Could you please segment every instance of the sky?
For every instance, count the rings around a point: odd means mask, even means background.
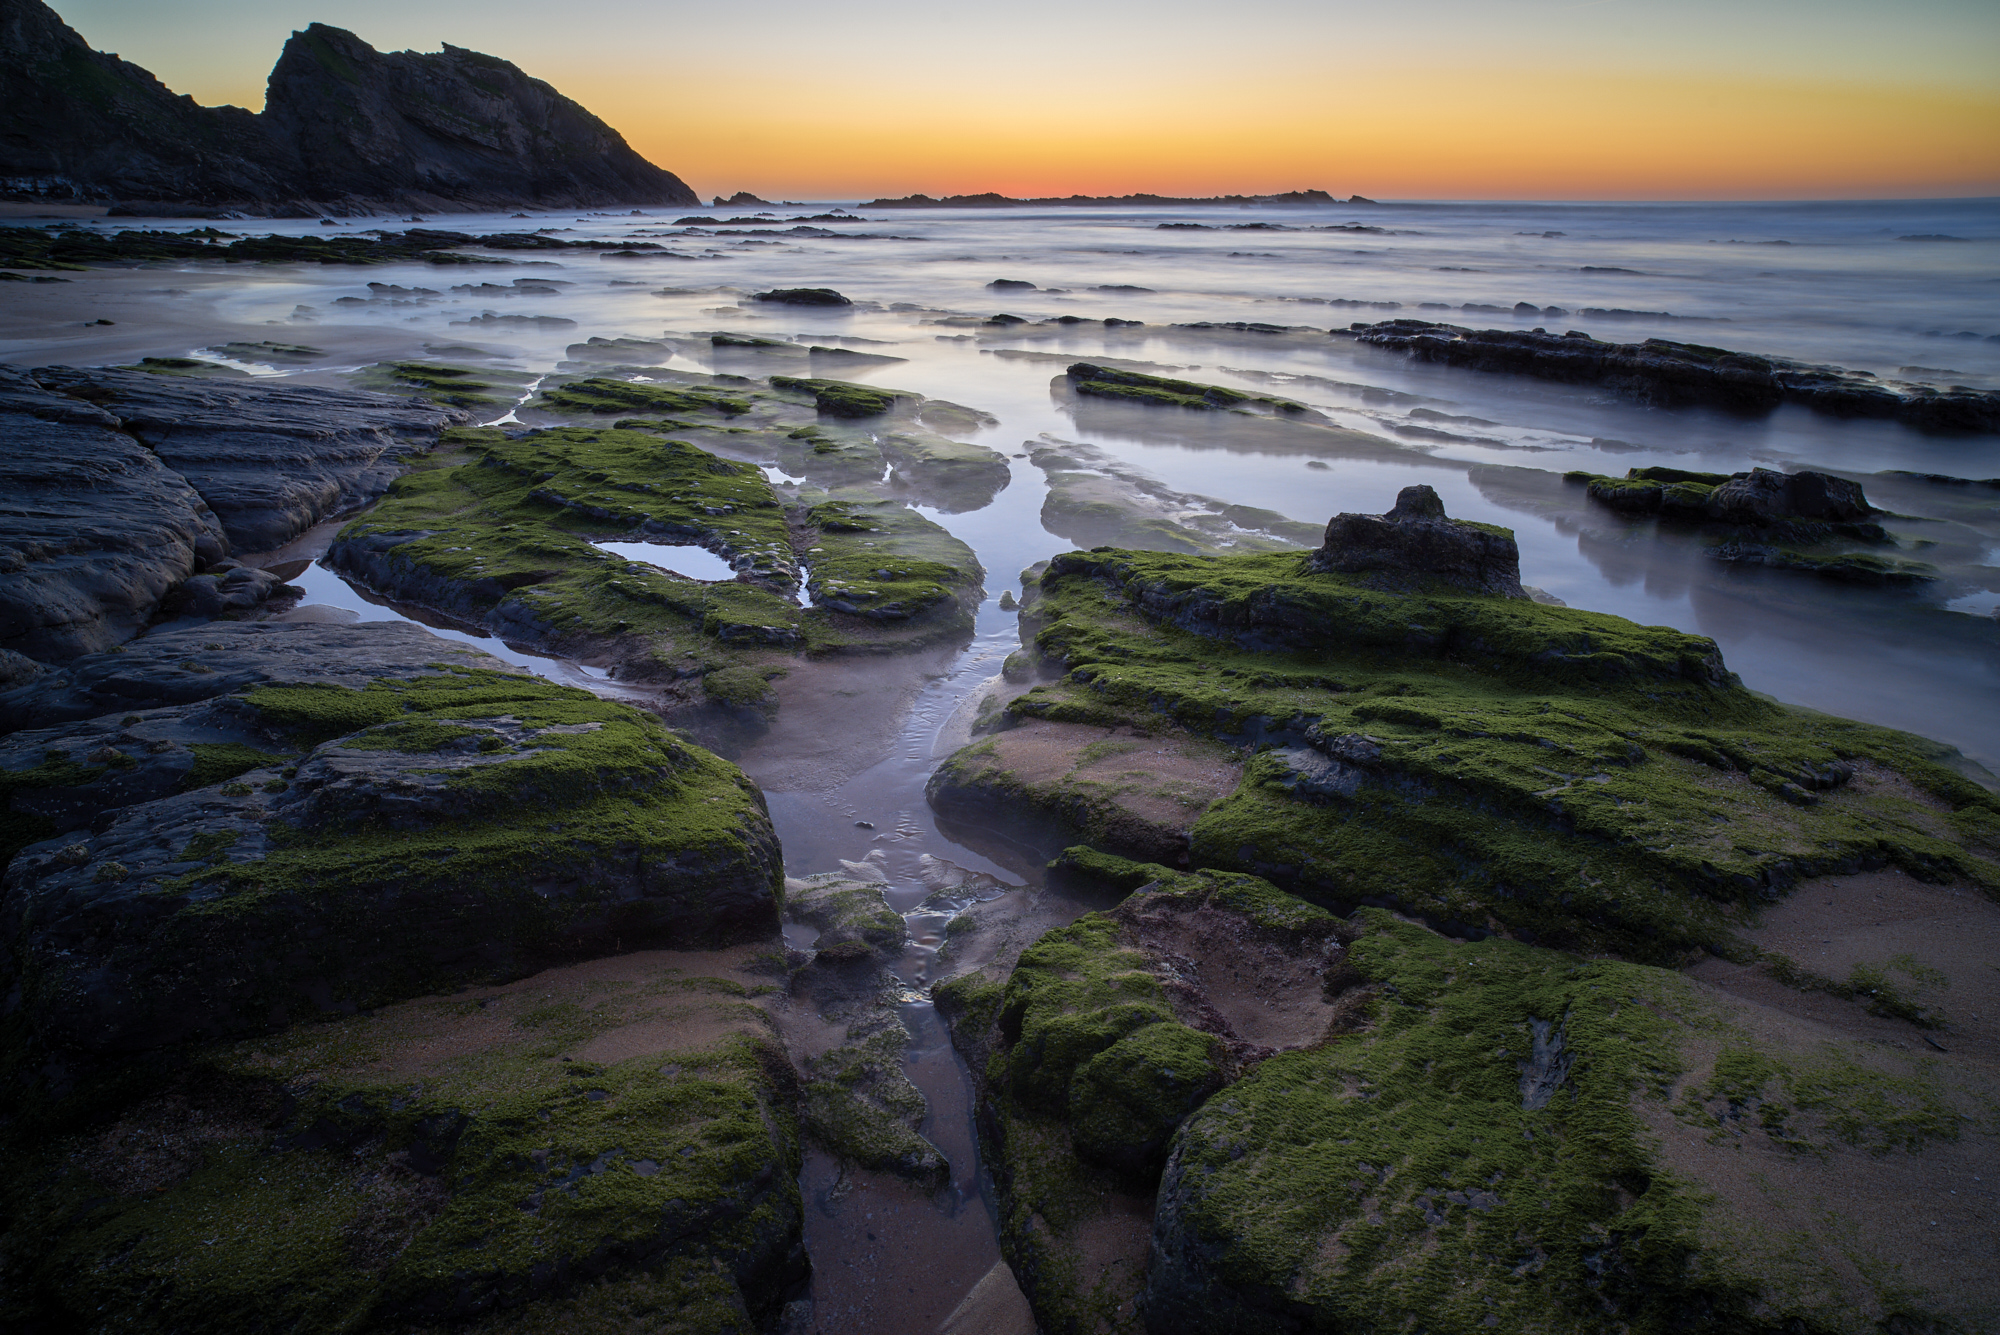
[[[1387,199],[1777,199],[2000,196],[2000,4],[1993,0],[1097,0],[767,0],[730,4],[659,0],[596,0],[582,8],[519,0],[54,0],[54,8],[97,49],[115,52],[201,102],[262,108],[264,80],[289,32],[315,21],[349,29],[379,49],[435,51],[445,42],[505,57],[583,104],[699,192],[822,200],[997,190],[1011,195],[1260,193],[1307,187]]]

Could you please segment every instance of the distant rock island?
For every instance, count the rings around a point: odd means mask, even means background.
[[[1142,193],[1119,196],[1072,195],[1067,197],[1011,198],[992,192],[935,198],[920,193],[898,198],[875,199],[860,206],[867,208],[1000,208],[1066,206],[1089,207],[1198,206],[1241,206],[1258,204],[1331,206],[1341,204],[1368,205],[1377,202],[1355,194],[1343,201],[1318,188],[1265,195],[1228,195],[1209,197],[1173,197]]]
[[[350,32],[316,23],[289,38],[269,78],[265,112],[201,106],[115,55],[95,51],[40,0],[0,0],[0,198],[122,204],[130,214],[287,216],[348,215],[396,211],[474,211],[525,206],[696,205],[700,200],[681,179],[643,159],[611,126],[506,60],[447,45],[440,53],[380,53]]]

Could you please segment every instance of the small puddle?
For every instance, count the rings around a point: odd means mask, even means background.
[[[600,541],[593,544],[601,549],[629,560],[644,563],[694,579],[709,582],[733,581],[738,573],[727,561],[704,548],[690,544]]]

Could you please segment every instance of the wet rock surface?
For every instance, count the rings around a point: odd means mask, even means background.
[[[1707,405],[1744,412],[1767,412],[1787,401],[1839,416],[1893,418],[1930,431],[2000,432],[2000,392],[1880,382],[1871,376],[1706,346],[1654,339],[1635,344],[1605,343],[1577,330],[1558,335],[1539,331],[1478,330],[1419,320],[1401,319],[1350,326],[1358,342],[1408,354],[1420,360],[1576,384],[1600,385],[1640,402],[1661,407]]]
[[[97,405],[200,493],[220,521],[232,551],[274,550],[321,520],[375,500],[412,455],[428,450],[444,427],[466,420],[463,412],[385,396],[313,386],[196,380],[117,370],[48,367],[30,373],[43,388]]]
[[[1309,557],[1312,568],[1346,574],[1368,574],[1379,580],[1433,579],[1474,592],[1525,598],[1520,585],[1518,549],[1511,531],[1448,518],[1434,489],[1422,484],[1403,488],[1393,509],[1383,516],[1339,514],[1329,522],[1323,545]]]
[[[675,739],[637,710],[513,673],[484,656],[406,627],[234,627],[262,662],[226,673],[172,655],[179,646],[227,662],[230,648],[205,628],[148,639],[170,682],[128,668],[126,679],[183,702],[12,734],[1,757],[13,857],[0,901],[16,1046],[10,1066],[61,1096],[72,1076],[108,1058],[249,1032],[476,980],[513,977],[549,961],[648,945],[728,942],[765,936],[775,928],[779,856],[759,794],[733,766]],[[123,682],[85,662],[86,682],[50,683],[61,714]],[[354,648],[334,670],[287,673],[285,662],[318,662]]]
[[[1002,730],[954,754],[938,769],[930,791],[940,812],[992,828],[1051,814],[1116,848],[1120,831],[1158,825],[1145,808],[1158,783],[1116,780],[1118,770],[1144,770],[1148,751],[1208,746],[1232,752],[1241,777],[1199,797],[1182,815],[1187,865],[1250,872],[1337,909],[1388,903],[1459,935],[1494,933],[1675,963],[1699,946],[1730,953],[1733,921],[1807,875],[1893,864],[1919,875],[2000,885],[1989,845],[1994,798],[1950,768],[1954,753],[1910,736],[1779,707],[1740,688],[1707,640],[1600,615],[1489,594],[1388,592],[1365,576],[1316,571],[1305,555],[1192,556],[1096,551],[1059,556],[1034,581],[1021,621],[1041,682],[1008,700],[994,721]],[[1062,727],[1078,733],[1053,767],[1035,739]],[[1100,747],[1105,774],[1089,772],[1084,746]]]
[[[109,648],[141,630],[168,591],[226,550],[223,529],[206,501],[190,483],[122,429],[119,420],[91,403],[51,391],[22,368],[0,367],[0,520],[6,531],[0,551],[0,647],[36,660],[60,660]]]
[[[796,1083],[768,1010],[778,990],[758,946],[711,952],[646,951],[543,972],[517,982],[408,1002],[242,1044],[213,1047],[97,1121],[56,1129],[28,1155],[14,1155],[2,1194],[10,1218],[7,1309],[29,1319],[187,1329],[242,1325],[295,1329],[432,1327],[537,1311],[564,1329],[607,1329],[652,1314],[652,1327],[694,1332],[768,1328],[805,1282]]]

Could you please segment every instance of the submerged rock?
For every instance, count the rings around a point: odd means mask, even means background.
[[[647,945],[719,944],[774,931],[780,858],[759,794],[737,769],[673,737],[639,711],[530,677],[412,627],[268,625],[240,628],[253,653],[227,673],[185,656],[164,682],[138,670],[139,693],[196,700],[12,734],[0,754],[14,848],[0,900],[17,1054],[52,1086],[108,1057],[249,1032],[468,982],[514,977],[542,964]],[[86,672],[14,693],[21,713],[56,714],[116,692],[118,676],[86,663]],[[228,653],[215,628],[149,636],[156,669],[182,653]],[[317,666],[286,672],[283,658]]]
[[[1731,475],[1656,467],[1630,470],[1624,479],[1576,471],[1564,474],[1566,481],[1585,483],[1590,497],[1612,508],[1705,526],[1725,539],[1704,549],[1709,559],[1814,573],[1839,582],[1872,586],[1917,584],[1938,579],[1937,568],[1926,563],[1851,549],[1852,544],[1891,545],[1895,540],[1872,516],[1881,513],[1868,503],[1859,482],[1808,469],[1789,474],[1759,468]]]
[[[834,873],[785,882],[787,916],[819,929],[811,960],[793,977],[792,997],[838,1031],[839,1041],[824,1046],[807,1042],[802,1110],[806,1130],[845,1164],[898,1176],[927,1192],[948,1184],[952,1171],[944,1154],[917,1132],[930,1108],[903,1068],[910,1036],[897,1011],[901,991],[889,966],[900,956],[908,936],[905,921],[886,902],[881,881]],[[860,863],[858,870],[879,874],[872,864]]]
[[[1570,383],[1600,385],[1638,401],[1660,407],[1708,405],[1745,412],[1768,412],[1787,400],[1839,416],[1896,418],[1926,430],[2000,432],[2000,393],[1957,388],[1942,391],[1926,385],[1881,382],[1866,374],[1657,338],[1634,344],[1604,343],[1579,330],[1557,335],[1540,331],[1482,330],[1410,319],[1351,325],[1351,331],[1360,343],[1405,352],[1420,360]]]
[[[1429,578],[1470,591],[1525,598],[1520,582],[1518,549],[1511,530],[1476,522],[1448,519],[1439,496],[1428,485],[1403,487],[1392,510],[1381,516],[1342,513],[1328,523],[1324,544],[1308,558],[1311,569],[1348,574],[1366,574],[1388,579]]]

